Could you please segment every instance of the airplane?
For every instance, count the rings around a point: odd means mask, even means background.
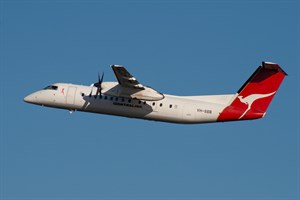
[[[258,119],[264,117],[268,107],[276,93],[280,85],[287,74],[278,64],[269,62],[263,62],[244,84],[235,94],[217,95],[193,96],[179,96],[164,94],[150,87],[143,85],[121,65],[111,65],[112,69],[118,81],[119,82],[103,82],[104,74],[98,76],[98,81],[90,86],[62,83],[51,84],[43,89],[29,95],[24,98],[25,102],[49,107],[69,110],[71,112],[78,111],[112,115],[158,121],[183,124],[194,124]]]

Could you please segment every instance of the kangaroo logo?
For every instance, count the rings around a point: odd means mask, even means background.
[[[243,96],[238,96],[239,100],[243,103],[247,105],[248,107],[245,112],[241,115],[239,119],[240,119],[250,110],[252,105],[256,100],[268,97],[276,93],[276,91],[273,92],[268,94],[252,94],[248,96],[243,98]]]

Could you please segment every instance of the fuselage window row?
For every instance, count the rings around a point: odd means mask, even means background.
[[[135,103],[139,104],[143,104],[146,105],[146,103],[148,102],[139,100],[136,102],[132,102],[133,101],[130,99],[126,100],[129,102],[127,103],[131,103],[131,101],[134,105]],[[108,98],[108,96],[104,95],[98,96],[100,97],[98,98],[102,99],[103,97],[104,96],[104,100],[107,100]],[[109,99],[112,101],[114,100],[114,97],[112,96],[111,95]],[[120,100],[123,102],[125,102],[125,98],[121,98]],[[118,97],[115,97],[115,101],[119,101],[119,99]],[[169,108],[171,108],[174,106],[171,104],[169,104]],[[81,96],[84,97],[85,95],[85,93],[81,93]],[[163,103],[160,103],[159,106],[162,107],[163,107]],[[153,101],[152,106],[155,106],[155,102],[154,103]],[[97,98],[97,96],[93,96],[96,98]],[[90,94],[89,97],[91,97]]]

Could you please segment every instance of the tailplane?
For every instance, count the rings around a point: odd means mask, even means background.
[[[268,107],[276,93],[280,85],[287,74],[284,72],[278,64],[267,62],[263,62],[246,82],[239,90],[231,102],[220,114],[217,121],[245,120],[250,119],[255,119],[260,118],[264,116]]]

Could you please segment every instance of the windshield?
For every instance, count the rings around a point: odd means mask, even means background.
[[[58,86],[52,85],[45,87],[44,90],[57,90],[58,88]]]

